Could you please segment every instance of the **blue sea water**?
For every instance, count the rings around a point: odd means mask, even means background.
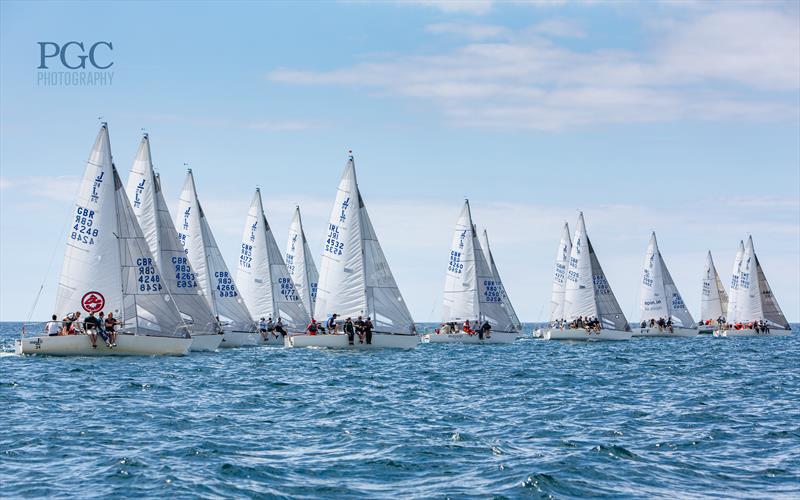
[[[558,343],[524,338],[507,346],[422,345],[411,351],[348,352],[304,349],[248,348],[178,357],[98,358],[19,357],[6,352],[0,355],[0,497],[244,498],[249,497],[321,498],[620,497],[625,498],[800,497],[800,334],[785,338],[713,339],[649,339],[618,343]],[[0,349],[10,352],[20,324],[0,323]]]

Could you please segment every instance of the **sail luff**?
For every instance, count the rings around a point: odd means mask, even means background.
[[[598,317],[597,304],[595,298],[595,289],[592,279],[592,263],[588,237],[582,212],[581,212],[578,219],[567,269],[567,279],[565,289],[565,305],[564,316],[567,321],[572,321],[580,317]]]
[[[670,314],[665,284],[662,261],[655,233],[653,232],[649,241],[642,269],[642,277],[640,285],[640,321],[649,321],[653,319],[668,318]]]
[[[714,264],[710,250],[707,255],[706,264],[704,270],[701,297],[701,306],[700,321],[716,321],[721,318],[726,316],[727,296],[724,289]]]
[[[556,255],[553,278],[551,297],[550,322],[552,322],[564,319],[564,314],[567,268],[569,264],[569,259],[572,249],[572,242],[569,231],[568,223],[566,221],[563,227],[559,244]]]
[[[476,253],[474,242],[473,226],[469,201],[465,200],[464,204],[457,220],[449,253],[449,259],[444,288],[444,300],[442,321],[447,322],[461,322],[467,320],[473,321],[477,319],[480,313],[480,303],[478,295],[478,282]]]
[[[727,322],[733,324],[740,321],[739,314],[739,307],[738,303],[740,298],[739,281],[744,250],[744,242],[740,240],[736,255],[734,260],[733,269],[731,277],[729,301]]]

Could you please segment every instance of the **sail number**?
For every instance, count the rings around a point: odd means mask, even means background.
[[[242,242],[241,248],[239,266],[247,269],[251,268],[252,260],[253,246]]]
[[[607,294],[611,293],[610,288],[606,279],[603,275],[593,275],[592,278],[596,294]]]
[[[160,277],[157,272],[152,258],[143,257],[136,260],[136,264],[138,271],[139,292],[157,292],[162,290],[162,286],[160,281]]]
[[[95,245],[95,239],[99,234],[99,230],[95,227],[93,227],[94,221],[95,211],[77,205],[74,223],[70,237],[73,240],[89,245]]]
[[[177,288],[196,288],[197,286],[195,275],[192,270],[187,257],[172,257],[171,261],[174,267],[176,283]]]
[[[451,250],[450,255],[450,259],[448,269],[448,271],[453,273],[460,274],[463,272],[464,265],[461,261],[462,252]]]
[[[560,263],[556,263],[554,278],[554,282],[559,284],[563,284],[565,279],[566,271],[566,266],[562,263],[558,262]]]
[[[230,276],[229,272],[215,272],[214,276],[217,281],[216,289],[219,297],[237,297],[238,295],[233,279]]]
[[[295,289],[293,282],[290,278],[286,277],[284,278],[279,278],[280,292],[284,299],[288,301],[298,302],[300,298]]]
[[[344,243],[338,240],[339,236],[339,226],[333,224],[329,224],[329,232],[325,244],[325,251],[333,255],[342,255],[344,248]]]
[[[500,290],[495,281],[491,280],[483,280],[484,290],[484,297],[486,302],[493,303],[498,303],[502,302],[502,296]]]

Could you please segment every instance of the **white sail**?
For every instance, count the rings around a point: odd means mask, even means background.
[[[510,300],[506,292],[503,284],[489,245],[488,235],[485,229],[482,234],[483,238],[481,244],[484,252],[484,256],[489,266],[499,294],[502,304],[510,321],[508,331],[521,331],[522,326]]]
[[[779,327],[787,330],[791,329],[790,325],[778,303],[767,280],[759,260],[753,249],[753,256],[755,260],[757,273],[757,280],[761,298],[762,319],[769,324],[770,327]],[[752,237],[751,239],[750,246],[752,246]]]
[[[318,273],[311,254],[302,224],[300,208],[296,207],[295,213],[290,227],[285,256],[286,265],[297,291],[311,316],[313,316],[316,299],[318,280]]]
[[[729,300],[727,322],[733,324],[739,321],[739,308],[738,304],[740,295],[739,284],[742,261],[744,253],[744,243],[740,240],[734,262],[730,286],[730,295]]]
[[[763,319],[763,314],[761,296],[758,277],[757,266],[753,245],[752,237],[749,237],[744,250],[740,270],[738,283],[737,312],[737,321],[745,323]]]
[[[214,238],[198,198],[191,169],[189,169],[180,197],[178,211],[175,218],[175,225],[178,230],[178,237],[183,246],[203,295],[213,313],[219,317],[220,321],[233,330],[251,331],[254,327],[251,316],[242,299]]]
[[[722,317],[726,317],[728,302],[728,297],[714,264],[710,250],[707,255],[706,263],[703,275],[703,279],[701,301],[701,320],[705,321],[710,320],[715,321]]]
[[[264,213],[260,189],[256,189],[246,220],[240,254],[236,281],[243,299],[254,319],[271,317],[276,322],[280,317],[290,330],[303,331],[310,318],[294,285]]]
[[[577,226],[573,240],[573,244],[567,271],[567,281],[565,291],[565,319],[571,321],[580,317],[589,318],[597,317],[602,324],[603,328],[625,331],[629,329],[627,322],[601,267],[587,234],[583,214],[580,212]]]
[[[132,208],[142,228],[158,267],[162,272],[161,277],[175,304],[186,322],[192,325],[192,333],[216,332],[216,321],[207,303],[200,292],[200,288],[185,251],[180,241],[161,189],[160,180],[152,165],[149,138],[146,133],[143,137],[128,179],[127,192],[132,202]]]
[[[322,254],[315,315],[319,317],[326,317],[334,313],[344,317],[371,316],[378,332],[407,334],[414,331],[413,321],[394,279],[376,236],[358,188],[353,158],[351,156],[342,175],[328,225],[328,230]]]
[[[130,205],[117,172],[113,164],[107,125],[103,123],[88,161],[78,195],[67,242],[57,295],[56,310],[63,314],[76,311],[89,312],[113,312],[122,323],[122,329],[139,334],[162,336],[187,336],[186,331],[179,313],[163,286],[160,272]]]
[[[494,273],[488,262],[471,217],[469,201],[465,200],[464,206],[458,217],[450,250],[445,285],[443,315],[443,322],[487,321],[498,331],[516,331],[515,322],[503,302],[503,293]]]
[[[477,285],[478,281],[476,255],[474,240],[472,233],[473,224],[468,200],[466,200],[458,217],[449,253],[449,259],[444,289],[443,322],[462,322],[466,320],[473,321],[477,320],[480,314],[480,305]]]
[[[658,247],[656,235],[652,232],[644,262],[642,279],[640,287],[640,305],[641,321],[647,321],[660,318],[671,319],[676,326],[691,327],[694,322],[671,276]]]
[[[567,269],[572,248],[572,241],[570,237],[568,223],[565,222],[563,227],[555,261],[555,266],[552,285],[550,319],[551,322],[564,319],[564,299],[566,287],[566,279]]]

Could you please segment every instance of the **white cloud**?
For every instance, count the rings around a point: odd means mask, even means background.
[[[434,32],[460,33],[471,41],[458,47],[427,55],[409,55],[320,72],[281,67],[266,75],[273,82],[308,85],[339,85],[370,89],[380,96],[391,95],[424,100],[436,106],[452,124],[467,126],[553,130],[598,123],[642,123],[690,119],[713,120],[736,119],[757,120],[796,119],[799,111],[796,93],[785,92],[800,88],[800,27],[792,14],[776,10],[747,10],[708,11],[674,23],[662,22],[652,28],[655,41],[640,52],[603,49],[575,50],[555,42],[561,36],[581,36],[580,28],[558,20],[545,21],[519,33],[505,32],[505,41],[488,41],[502,32],[494,25],[454,24],[435,25]],[[546,33],[557,36],[551,39],[541,37]]]
[[[461,13],[477,15],[485,14],[491,10],[494,2],[491,0],[399,0],[398,3],[408,5],[421,6],[435,8],[443,12],[450,13]]]
[[[534,33],[556,37],[571,38],[584,38],[586,35],[585,31],[577,24],[563,19],[550,19],[541,22],[532,27],[530,31]]]
[[[6,191],[13,189],[14,193],[23,195],[30,199],[59,201],[58,202],[70,201],[74,199],[78,189],[80,181],[80,177],[76,176],[20,176],[18,177],[4,177],[0,178],[0,190]]]
[[[508,34],[509,30],[504,27],[498,25],[471,23],[436,23],[425,26],[425,30],[430,33],[455,35],[473,40],[482,40],[502,37]]]

